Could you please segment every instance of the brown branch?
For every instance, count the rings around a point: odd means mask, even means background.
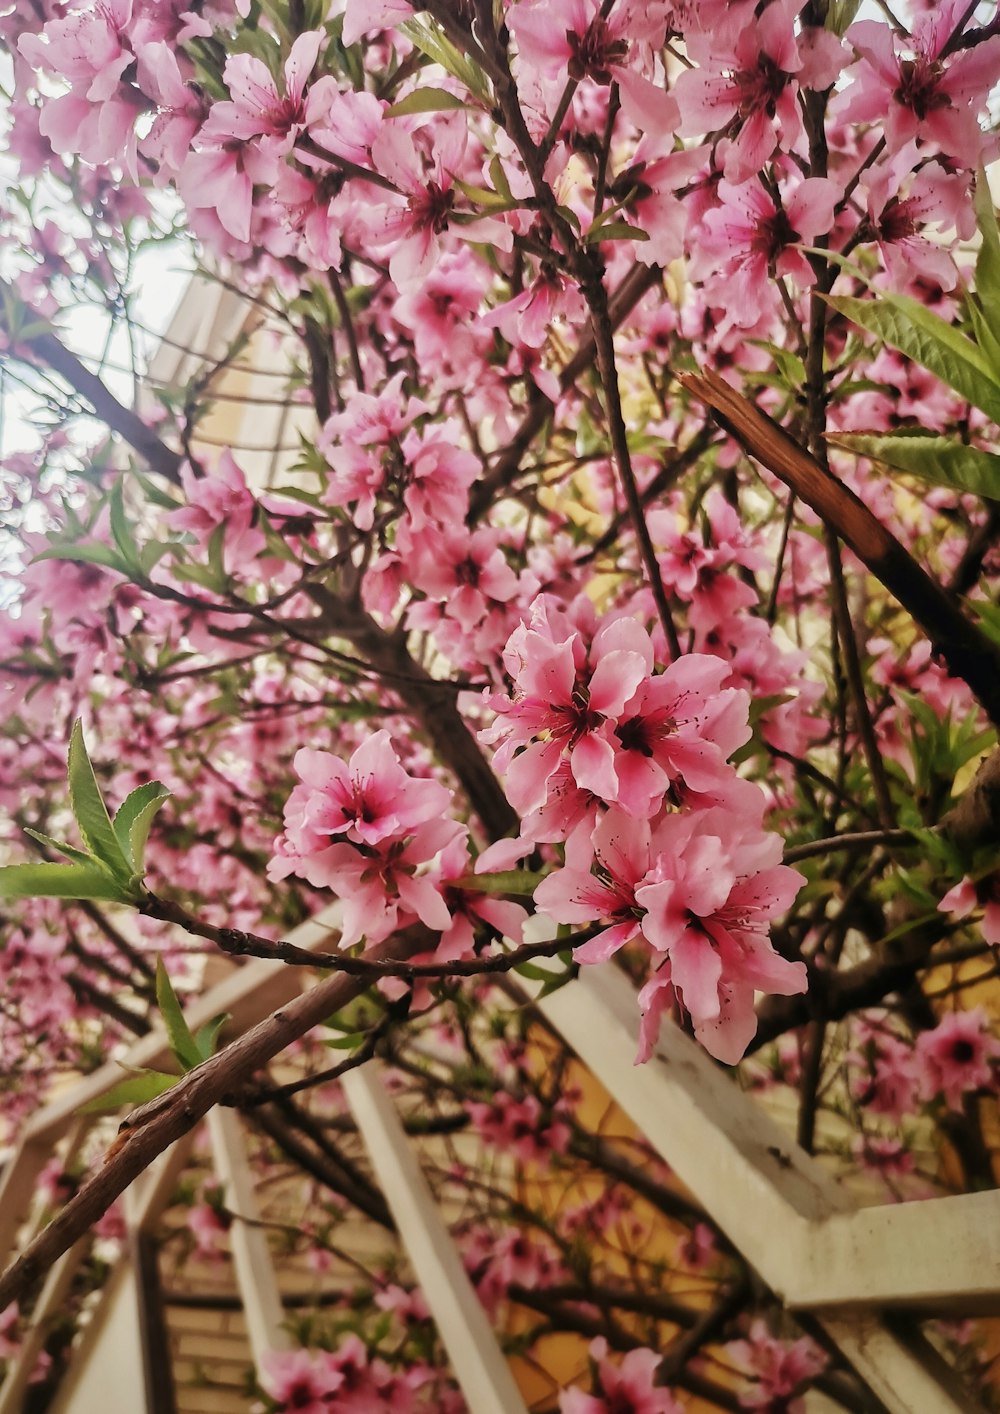
[[[179,926],[192,935],[208,940],[229,956],[247,956],[299,966],[327,969],[370,982],[389,977],[412,983],[419,978],[443,979],[507,973],[522,964],[537,958],[550,957],[580,945],[601,928],[600,923],[584,928],[570,937],[525,944],[509,952],[445,962],[414,963],[403,960],[383,961],[349,954],[313,951],[301,948],[285,940],[276,941],[248,932],[214,925],[198,918],[178,903],[147,893],[140,907],[142,914]],[[437,935],[424,930],[422,947],[411,951],[432,951]]]
[[[138,414],[120,402],[99,377],[88,370],[76,355],[66,348],[54,334],[46,333],[32,337],[25,345],[27,353],[54,371],[92,407],[97,417],[122,438],[144,459],[151,469],[175,485],[180,485],[180,469],[183,459],[178,453],[166,445]]]
[[[747,451],[787,485],[825,521],[896,598],[926,634],[952,674],[967,683],[994,723],[1000,725],[1000,650],[959,609],[943,587],[932,579],[891,533],[877,519],[860,499],[828,472],[779,425],[712,371],[708,369],[697,375],[679,374],[679,379],[690,392],[704,402]]]
[[[100,1170],[95,1173],[0,1278],[0,1309],[24,1296],[55,1261],[92,1227],[119,1195],[174,1141],[192,1129],[214,1105],[289,1045],[361,994],[366,984],[357,978],[335,975],[321,981],[277,1011],[186,1076],[166,1094],[134,1111],[125,1121]],[[369,959],[378,962],[401,961],[426,947],[425,935],[405,932],[370,950]]]

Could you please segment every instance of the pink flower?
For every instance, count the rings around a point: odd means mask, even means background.
[[[920,1087],[926,1099],[942,1095],[950,1109],[961,1110],[964,1096],[982,1088],[994,1088],[993,1060],[1000,1054],[1000,1042],[991,1032],[989,1019],[982,1007],[969,1010],[948,1013],[933,1030],[923,1032],[917,1037],[916,1052]]]
[[[619,785],[617,803],[629,813],[649,817],[658,810],[672,782],[680,778],[689,792],[710,791],[734,772],[727,759],[750,738],[748,693],[721,685],[730,675],[729,665],[708,655],[688,654],[668,666],[662,675],[645,679],[623,709],[615,731],[615,768]]]
[[[554,1116],[545,1115],[540,1101],[533,1095],[517,1098],[502,1090],[497,1092],[491,1103],[468,1102],[466,1108],[483,1141],[500,1149],[520,1163],[544,1164],[550,1162],[553,1153],[564,1153],[569,1143],[570,1132],[566,1124]]]
[[[207,143],[221,143],[233,138],[243,142],[256,138],[266,138],[265,150],[272,156],[282,156],[289,151],[299,135],[319,114],[314,111],[308,112],[304,91],[325,37],[322,31],[308,31],[297,36],[284,65],[284,92],[280,94],[274,79],[263,62],[249,54],[234,55],[226,61],[224,78],[231,95],[231,101],[215,103],[201,134]]]
[[[608,1346],[604,1338],[598,1338],[590,1345],[590,1354],[597,1364],[596,1377],[597,1394],[589,1395],[578,1389],[563,1390],[559,1399],[559,1414],[625,1414],[682,1414],[681,1407],[667,1390],[656,1386],[655,1377],[663,1355],[649,1348],[636,1348],[626,1354],[618,1365],[607,1358]]]
[[[549,875],[534,891],[535,906],[561,924],[588,924],[606,918],[611,924],[573,952],[577,962],[593,963],[605,960],[638,934],[641,911],[636,902],[635,887],[646,877],[650,863],[650,828],[646,820],[634,819],[613,808],[604,813],[592,835],[586,823],[567,840],[565,866]]]
[[[221,454],[216,468],[208,475],[196,477],[190,465],[185,463],[181,470],[182,484],[188,504],[171,514],[174,525],[193,533],[204,549],[216,532],[222,531],[227,570],[233,571],[239,567],[237,563],[253,559],[264,549],[266,542],[263,532],[257,527],[258,513],[257,504],[247,485],[244,474],[235,461],[227,448]]]
[[[945,894],[937,908],[958,918],[964,918],[978,906],[984,907],[980,928],[984,941],[993,946],[1000,946],[1000,874],[992,874],[976,883],[967,876]]]
[[[612,726],[653,665],[652,645],[644,629],[632,619],[608,621],[596,633],[588,650],[581,634],[560,622],[558,611],[543,597],[532,611],[531,624],[514,629],[504,653],[504,663],[515,684],[515,697],[494,693],[488,704],[499,714],[496,724],[481,735],[484,741],[502,743],[494,756],[497,769],[507,771],[507,787],[512,804],[522,813],[536,808],[546,801],[549,779],[566,750],[578,785],[610,803],[618,794]]]
[[[836,183],[826,178],[808,178],[783,195],[780,209],[758,179],[736,187],[724,179],[717,184],[720,205],[706,211],[693,265],[699,277],[706,281],[708,294],[713,303],[727,307],[727,325],[752,326],[771,308],[766,302],[777,298],[773,290],[773,275],[789,275],[805,288],[812,284],[813,272],[802,252],[794,248],[797,243],[811,244],[817,235],[831,230],[835,204],[843,193]]]
[[[715,1058],[734,1063],[740,1058],[756,1029],[754,990],[785,995],[806,991],[807,979],[804,963],[787,961],[774,950],[768,936],[769,922],[788,907],[806,879],[795,870],[779,863],[782,847],[779,836],[744,826],[721,808],[668,817],[656,830],[652,844],[655,863],[635,891],[636,903],[647,912],[641,923],[643,935],[669,964],[669,979],[656,976],[640,996],[644,1011],[661,1011],[666,999],[656,994],[667,980],[693,1019],[696,1036]],[[651,1032],[648,1027],[642,1048],[645,1052]]]
[[[327,1352],[293,1351],[269,1351],[263,1356],[261,1384],[265,1391],[285,1410],[299,1414],[331,1414],[335,1407],[332,1398],[344,1382],[344,1376],[334,1363],[334,1357]]]
[[[751,1373],[755,1387],[742,1393],[739,1398],[743,1407],[780,1414],[804,1414],[805,1405],[801,1399],[794,1397],[826,1367],[827,1358],[812,1341],[804,1337],[792,1343],[783,1342],[770,1334],[763,1322],[758,1320],[753,1323],[748,1339],[730,1342],[725,1348],[730,1355]]]
[[[975,227],[968,180],[959,173],[947,173],[940,164],[932,162],[915,171],[919,158],[915,141],[904,146],[895,156],[863,173],[859,181],[867,193],[868,220],[862,226],[862,234],[877,241],[885,267],[897,288],[904,288],[915,279],[922,278],[936,284],[946,291],[953,289],[958,277],[953,258],[940,242],[921,234],[933,224],[941,228],[955,227],[963,240],[972,237]]]
[[[730,184],[754,179],[771,157],[778,142],[786,152],[792,149],[802,134],[797,79],[804,62],[793,27],[800,7],[797,0],[774,0],[757,19],[722,25],[721,32],[690,33],[685,39],[688,53],[698,66],[684,70],[678,77],[673,90],[681,113],[680,135],[690,137],[726,129],[734,119],[740,120],[737,135],[726,147],[723,171]],[[824,73],[808,76],[822,88],[835,80],[842,47],[833,35],[824,32]]]
[[[388,732],[382,729],[365,740],[346,763],[329,752],[303,747],[296,754],[293,765],[303,784],[294,788],[285,809],[285,827],[288,838],[303,854],[326,846],[333,837],[340,836],[354,843],[373,847],[390,838],[398,838],[448,809],[452,792],[435,781],[413,777],[401,766]]]
[[[839,117],[850,123],[874,122],[885,137],[890,155],[914,139],[937,145],[942,154],[973,170],[996,146],[980,126],[979,118],[1000,70],[1000,35],[943,59],[941,52],[969,7],[963,0],[947,0],[916,20],[910,41],[900,38],[891,27],[877,20],[858,20],[846,34],[860,58]]]
[[[465,151],[468,135],[466,120],[459,114],[435,123],[432,134],[426,127],[411,135],[399,122],[384,123],[371,146],[373,167],[392,182],[402,197],[397,203],[389,193],[386,203],[373,207],[366,219],[369,237],[375,245],[392,245],[388,268],[396,286],[405,291],[417,285],[435,267],[441,253],[439,238],[446,230],[473,240],[490,242],[504,250],[512,249],[513,233],[505,224],[492,218],[477,220],[473,226],[457,227],[451,220],[456,197],[454,180]]]

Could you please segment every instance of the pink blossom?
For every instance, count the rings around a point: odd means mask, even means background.
[[[497,723],[481,736],[484,741],[502,742],[494,757],[497,768],[506,771],[508,792],[514,807],[523,812],[537,808],[547,798],[547,782],[566,750],[578,785],[607,801],[615,801],[618,790],[612,729],[624,706],[653,668],[653,653],[649,637],[639,624],[626,618],[608,622],[596,631],[589,648],[580,634],[564,624],[543,597],[532,611],[531,623],[514,629],[504,653],[505,665],[515,684],[515,697],[495,693],[488,702],[498,715]]]
[[[943,155],[973,170],[996,145],[980,127],[979,116],[1000,71],[1000,35],[943,59],[942,52],[955,27],[969,7],[961,0],[947,0],[915,22],[911,40],[900,39],[889,26],[875,20],[860,20],[846,34],[859,57],[839,117],[849,123],[876,123],[885,137],[890,155],[914,139],[935,144]]]
[[[367,738],[346,763],[330,752],[302,747],[296,754],[293,765],[303,784],[294,788],[285,809],[285,831],[290,842],[304,854],[322,848],[338,835],[361,846],[376,846],[387,839],[399,837],[447,810],[452,793],[434,780],[412,777],[401,765],[388,732],[382,729]]]
[[[749,181],[765,166],[779,143],[786,152],[794,147],[803,133],[798,102],[799,77],[810,86],[825,88],[834,82],[842,62],[842,46],[830,32],[814,35],[804,58],[793,26],[800,7],[796,0],[774,0],[758,18],[721,25],[720,29],[686,35],[686,48],[697,65],[680,73],[673,88],[681,114],[680,135],[690,137],[726,129],[734,119],[740,120],[737,135],[726,147],[723,171],[730,184]],[[801,73],[808,59],[807,73]]]
[[[597,920],[609,920],[610,925],[574,951],[575,960],[585,963],[604,961],[638,934],[641,911],[636,902],[635,887],[646,877],[650,863],[650,827],[644,819],[634,819],[612,808],[603,815],[592,835],[586,824],[574,831],[567,842],[565,866],[549,875],[535,890],[534,899],[537,907],[559,923],[590,924]]]
[[[794,248],[797,243],[810,244],[833,225],[834,207],[842,192],[836,183],[826,178],[807,178],[783,194],[780,209],[765,188],[756,178],[737,187],[725,180],[718,182],[719,206],[706,211],[694,264],[697,274],[707,282],[707,293],[714,303],[727,307],[727,323],[745,327],[755,324],[767,310],[765,302],[776,298],[772,290],[772,276],[790,276],[805,288],[812,284],[813,272],[802,252]]]
[[[307,31],[296,38],[284,65],[284,92],[280,93],[266,65],[259,59],[249,54],[234,55],[227,60],[223,74],[232,99],[214,104],[202,134],[205,143],[221,143],[234,138],[242,142],[255,138],[264,138],[263,148],[270,156],[280,157],[289,151],[299,135],[318,115],[314,109],[307,109],[304,92],[324,39],[322,31]]]
[[[427,127],[411,135],[399,122],[383,124],[371,148],[372,165],[400,192],[401,201],[395,201],[390,193],[382,206],[373,206],[366,220],[370,239],[376,245],[392,245],[388,268],[395,284],[404,291],[416,286],[436,264],[441,252],[439,237],[446,231],[478,241],[488,241],[505,250],[512,249],[512,230],[493,218],[478,219],[473,226],[460,227],[451,219],[457,193],[453,182],[465,151],[468,133],[464,118],[458,114],[434,124],[433,135]]]
[[[591,1395],[576,1389],[562,1390],[559,1400],[560,1414],[618,1414],[627,1410],[629,1414],[682,1414],[681,1407],[667,1390],[655,1384],[656,1373],[662,1361],[662,1355],[654,1350],[640,1347],[630,1350],[618,1365],[607,1358],[608,1346],[604,1338],[597,1338],[590,1345],[591,1358],[596,1362],[596,1387],[599,1392]]]
[[[992,946],[1000,946],[1000,875],[993,874],[976,883],[967,876],[946,893],[938,905],[938,909],[959,918],[964,918],[978,906],[983,906],[984,910],[980,926],[983,939]]]
[[[269,1351],[263,1356],[261,1385],[283,1410],[295,1411],[299,1414],[331,1414],[333,1407],[332,1398],[344,1383],[344,1376],[334,1363],[334,1358],[325,1351]]]
[[[490,1103],[470,1101],[466,1108],[483,1140],[510,1155],[519,1163],[543,1164],[551,1161],[552,1154],[566,1152],[571,1132],[565,1122],[544,1112],[540,1101],[533,1094],[517,1098],[502,1090],[497,1092]]]
[[[221,531],[227,569],[231,572],[255,557],[264,549],[267,540],[257,524],[259,517],[257,504],[247,485],[244,474],[227,448],[221,454],[217,465],[208,475],[196,476],[188,462],[181,467],[181,481],[188,505],[172,513],[173,522],[178,528],[193,532],[202,548],[207,548],[214,534]]]
[[[941,1095],[950,1109],[961,1110],[964,1096],[982,1088],[994,1088],[993,1062],[1000,1053],[1000,1042],[991,1032],[989,1019],[982,1007],[948,1013],[933,1030],[921,1032],[917,1038],[915,1058],[918,1066],[919,1082],[925,1099]]]
[[[773,949],[768,936],[769,921],[789,907],[805,880],[797,871],[779,863],[782,846],[779,836],[744,827],[721,808],[668,817],[656,830],[653,841],[654,864],[635,892],[636,903],[646,911],[641,932],[669,964],[669,984],[693,1019],[695,1033],[712,1055],[731,1064],[740,1058],[757,1027],[753,1007],[755,990],[784,995],[806,991],[807,977],[803,963],[786,961]],[[659,985],[668,979],[652,979],[645,1003],[664,1002],[655,996]]]
[[[727,759],[750,738],[748,695],[740,690],[721,686],[729,676],[729,667],[717,658],[691,653],[670,664],[662,674],[644,680],[622,710],[615,732],[615,769],[618,780],[618,804],[631,814],[649,816],[655,813],[673,781],[681,779],[689,793],[712,789],[733,773]]]
[[[752,1324],[748,1338],[731,1342],[725,1347],[728,1353],[752,1375],[754,1387],[740,1394],[740,1402],[743,1407],[780,1414],[804,1414],[805,1404],[797,1395],[826,1367],[827,1358],[812,1341],[805,1337],[791,1343],[782,1341],[770,1334],[763,1322],[758,1320]]]

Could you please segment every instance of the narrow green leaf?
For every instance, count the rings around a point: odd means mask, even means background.
[[[200,1064],[203,1058],[187,1023],[161,957],[157,958],[156,981],[156,999],[163,1019],[171,1050],[180,1065],[187,1071]]]
[[[116,813],[112,825],[119,845],[134,874],[141,875],[143,871],[145,846],[151,822],[160,807],[172,793],[159,781],[150,781],[130,792]]]
[[[535,872],[524,870],[509,870],[491,873],[465,874],[455,881],[455,886],[470,892],[477,892],[495,895],[510,894],[527,897],[532,896],[535,889],[545,876],[543,872]]]
[[[829,443],[868,457],[893,469],[909,473],[934,484],[1000,501],[1000,455],[967,446],[951,438],[930,434],[880,434],[846,433],[828,437]]]
[[[341,1050],[356,1050],[366,1039],[365,1033],[359,1032],[354,1032],[325,1040],[323,1044],[330,1049]]]
[[[202,1060],[207,1060],[215,1053],[219,1035],[224,1025],[230,1018],[231,1013],[220,1013],[200,1028],[194,1038],[196,1047]]]
[[[81,720],[77,719],[73,725],[68,758],[68,774],[71,803],[83,839],[97,859],[122,880],[129,881],[134,872],[117,839],[85,746]]]
[[[468,106],[462,99],[443,89],[432,87],[422,87],[415,90],[402,99],[393,104],[387,111],[387,116],[392,117],[404,116],[412,114],[459,109],[463,109]]]
[[[92,855],[73,846],[60,842],[41,832],[34,830],[29,827],[24,827],[24,833],[46,846],[81,864],[92,865],[96,862]]]
[[[631,225],[623,220],[615,220],[598,225],[597,223],[589,229],[584,238],[586,243],[596,243],[606,240],[631,240],[644,241],[649,240],[649,234],[640,228]]]
[[[124,476],[120,476],[113,485],[109,498],[109,521],[113,537],[122,555],[130,566],[138,563],[137,555],[138,549],[133,530],[127,518],[124,505]]]
[[[153,1070],[141,1070],[127,1077],[103,1094],[79,1108],[78,1114],[113,1112],[128,1104],[142,1104],[154,1099],[176,1085],[180,1077]]]
[[[1000,383],[983,351],[957,329],[909,297],[882,292],[876,300],[827,296],[827,302],[846,317],[931,371],[967,401],[980,409],[994,421],[1000,423]]]
[[[491,160],[489,166],[490,175],[497,193],[506,200],[513,203],[514,199],[503,163],[499,155],[495,155]]]
[[[129,902],[132,896],[127,886],[95,861],[91,863],[26,862],[0,868],[0,898],[13,899],[39,897],[82,898]]]
[[[487,188],[465,183],[456,178],[453,182],[466,198],[482,211],[497,213],[513,209],[520,204],[511,196],[504,196]]]
[[[33,557],[32,563],[47,560],[63,560],[81,563],[94,563],[126,575],[128,568],[126,562],[110,546],[96,544],[60,544],[50,546]]]
[[[975,208],[981,243],[975,266],[975,279],[976,291],[988,316],[992,316],[994,320],[1000,318],[1000,229],[988,181],[984,171],[981,167],[977,175],[975,194]]]

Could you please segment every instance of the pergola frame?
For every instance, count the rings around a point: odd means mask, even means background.
[[[820,1163],[795,1144],[768,1114],[676,1026],[665,1026],[655,1056],[644,1066],[634,1065],[636,1006],[633,988],[621,973],[607,963],[542,996],[540,984],[510,979],[597,1078],[751,1266],[791,1311],[813,1316],[867,1385],[877,1405],[893,1414],[971,1414],[981,1411],[920,1332],[913,1315],[1000,1314],[1000,1190],[874,1207],[854,1207]],[[526,1414],[523,1401],[422,1174],[416,1153],[378,1076],[378,1061],[370,1061],[342,1078],[347,1101],[465,1397],[476,1414]],[[121,1079],[121,1067],[157,1067],[169,1062],[168,1038],[159,1028],[39,1111],[28,1125],[0,1180],[0,1254],[10,1257],[41,1216],[30,1217],[37,1176],[60,1140],[81,1143],[89,1120],[78,1117],[81,1106],[109,1092]],[[289,1347],[273,1260],[260,1228],[239,1124],[233,1112],[217,1108],[208,1119],[214,1161],[236,1216],[231,1233],[234,1264],[255,1364],[266,1350]],[[301,991],[302,973],[280,963],[256,960],[234,971],[190,1006],[193,1028],[225,1010],[240,1033]],[[48,1275],[18,1358],[12,1361],[0,1393],[0,1414],[15,1414],[53,1311],[57,1309],[88,1246],[83,1240],[63,1256]],[[128,1190],[128,1223],[133,1239],[149,1232],[167,1204],[188,1152],[182,1139]],[[336,937],[339,909],[335,904],[290,935],[298,947],[321,948]],[[149,1391],[141,1414],[162,1414]]]

